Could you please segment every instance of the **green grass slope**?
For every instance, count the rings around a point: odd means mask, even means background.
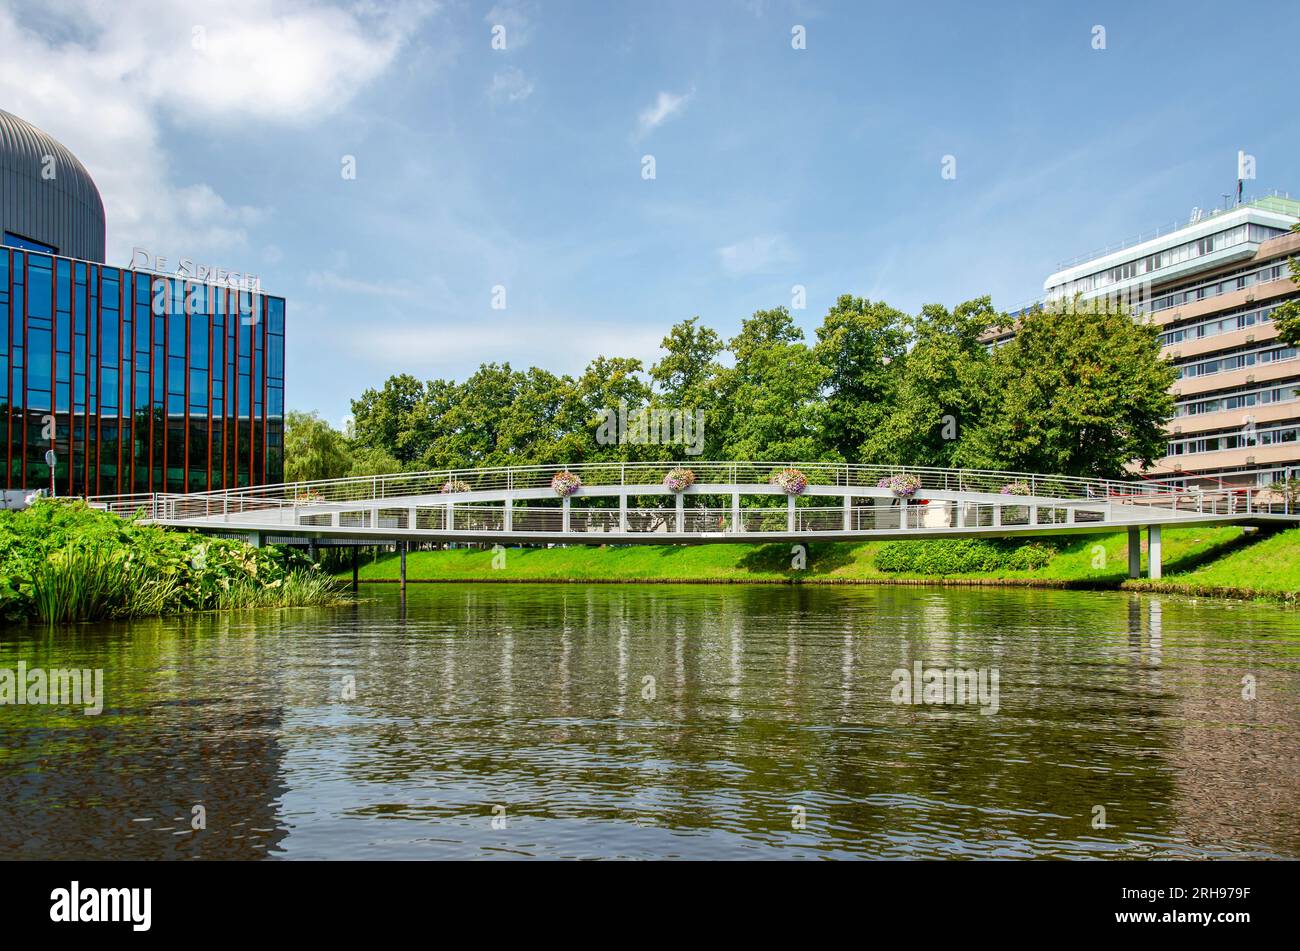
[[[1146,587],[1148,582],[1127,582],[1127,534],[1064,536],[1050,541],[1057,551],[1049,563],[1040,569],[947,574],[941,576],[882,572],[875,565],[875,555],[886,542],[809,544],[805,569],[793,569],[791,545],[700,544],[694,545],[528,548],[506,548],[494,568],[494,552],[482,548],[413,552],[408,557],[408,580],[466,581],[691,582],[833,582],[929,581],[998,582],[1109,587]],[[1300,529],[1267,537],[1245,533],[1238,527],[1192,527],[1164,530],[1164,578],[1158,587],[1175,591],[1179,585],[1195,586],[1204,594],[1216,587],[1235,588],[1255,594],[1278,596],[1300,591]],[[384,554],[376,560],[364,557],[359,575],[363,581],[395,581],[398,577],[398,558]],[[1145,536],[1143,532],[1143,572],[1146,568]]]

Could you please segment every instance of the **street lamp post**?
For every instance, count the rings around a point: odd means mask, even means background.
[[[49,469],[50,479],[50,492],[51,498],[54,498],[56,493],[55,484],[55,468],[57,461],[57,456],[53,449],[46,451],[44,457],[46,463]]]

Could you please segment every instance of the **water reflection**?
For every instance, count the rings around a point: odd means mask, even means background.
[[[376,601],[341,610],[214,616],[62,631],[55,637],[5,632],[0,666],[105,667],[106,711],[96,719],[63,709],[0,706],[0,848],[7,857],[121,857],[828,856],[1299,856],[1300,618],[1278,607],[1065,591],[896,588],[431,585],[375,592]],[[891,672],[920,660],[927,666],[998,669],[1000,712],[984,717],[976,707],[891,704]],[[207,809],[207,830],[190,829],[195,804]],[[1258,696],[1245,700],[1240,680],[1257,677]],[[1092,827],[1096,805],[1106,807],[1107,828]],[[807,828],[792,825],[794,806],[806,808]],[[492,827],[493,806],[504,806],[505,828]]]

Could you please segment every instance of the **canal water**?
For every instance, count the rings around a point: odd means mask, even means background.
[[[95,717],[70,706],[0,706],[0,856],[11,858],[362,858],[1300,857],[1300,613],[1270,605],[1074,591],[911,587],[415,585],[403,601],[392,586],[363,587],[364,603],[344,608],[228,614],[45,631],[0,631],[0,667],[103,669],[105,709]],[[944,695],[947,680],[924,702],[927,681],[965,670],[974,695]]]

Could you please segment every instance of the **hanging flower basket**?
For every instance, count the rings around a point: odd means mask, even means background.
[[[1032,494],[1031,486],[1024,482],[1011,482],[1003,486],[1000,491],[1001,495],[1028,496]]]
[[[467,492],[471,491],[471,487],[467,482],[457,479],[450,479],[441,487],[440,492],[444,494]]]
[[[554,475],[551,481],[551,487],[559,497],[564,498],[571,496],[581,488],[582,482],[579,476],[566,470],[562,470]]]
[[[695,474],[691,469],[680,467],[674,467],[668,471],[663,480],[664,486],[674,493],[681,493],[690,487],[695,482]]]
[[[877,486],[881,488],[889,489],[896,498],[908,499],[915,495],[922,486],[920,478],[914,475],[906,474],[897,474],[880,479]]]
[[[794,468],[787,468],[773,472],[769,479],[769,484],[780,486],[788,495],[795,496],[801,495],[806,489],[808,485],[807,476],[799,470]]]

